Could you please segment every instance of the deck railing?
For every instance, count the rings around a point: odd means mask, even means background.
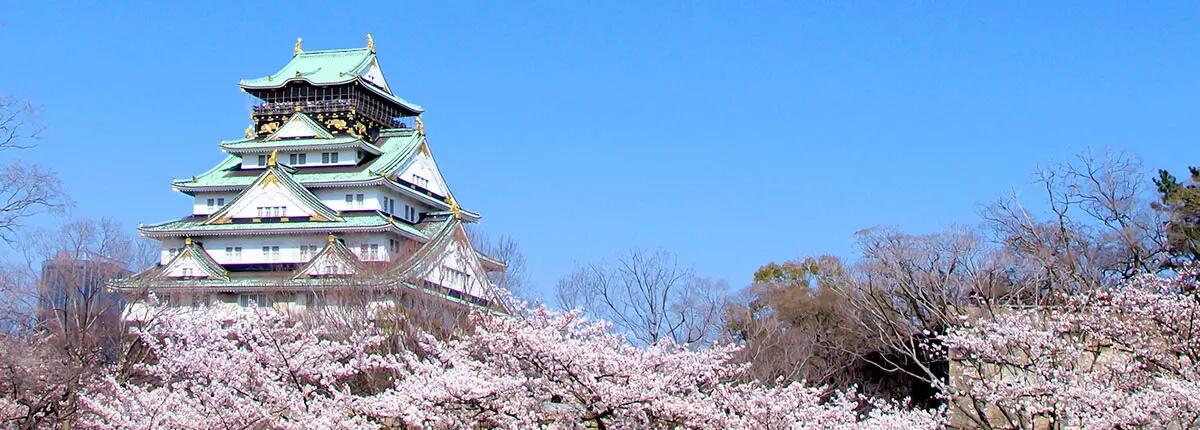
[[[355,108],[356,114],[361,115],[383,125],[387,128],[415,128],[415,117],[410,116],[392,117],[387,117],[385,113],[375,109],[371,109],[359,101],[351,99],[336,99],[332,100],[317,100],[267,103],[254,106],[251,111],[255,115],[286,115],[299,111],[307,113],[320,113],[343,112],[348,111],[351,107]]]

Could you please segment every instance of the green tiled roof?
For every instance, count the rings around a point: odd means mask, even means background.
[[[191,216],[176,220],[155,224],[139,226],[139,231],[150,238],[175,237],[199,237],[225,235],[260,235],[339,232],[352,231],[360,232],[369,231],[393,231],[420,240],[427,239],[421,231],[412,225],[377,212],[361,214],[342,214],[339,221],[314,221],[300,220],[285,222],[232,223],[224,224],[206,224],[208,216]]]
[[[295,181],[289,173],[288,169],[277,163],[266,168],[252,183],[231,199],[229,203],[216,212],[210,215],[208,223],[213,224],[227,218],[227,214],[235,208],[242,199],[257,186],[272,177],[278,180],[283,187],[304,204],[318,216],[324,218],[324,222],[332,222],[328,220],[340,220],[337,212],[327,206],[307,189]]]
[[[490,297],[476,297],[464,292],[456,292],[444,287],[417,280],[431,267],[428,262],[437,260],[437,256],[445,252],[446,247],[453,244],[457,233],[462,230],[461,222],[453,217],[444,217],[437,220],[428,220],[420,225],[427,235],[426,242],[419,249],[386,272],[376,276],[343,278],[339,277],[301,277],[202,279],[155,279],[143,275],[111,281],[110,285],[119,289],[139,289],[183,291],[257,292],[267,288],[273,291],[313,291],[317,289],[336,289],[349,288],[364,289],[381,288],[388,289],[400,286],[420,289],[472,304],[503,309],[507,304],[488,286]],[[151,268],[146,273],[153,273],[158,268]]]
[[[301,279],[307,276],[303,276],[310,271],[316,264],[328,262],[321,259],[326,257],[338,260],[352,268],[356,271],[362,268],[361,260],[350,250],[346,246],[343,241],[331,236],[326,246],[306,263],[296,270],[293,279]]]
[[[394,95],[361,78],[370,68],[371,64],[377,60],[374,52],[365,48],[303,52],[294,55],[288,63],[278,72],[261,78],[244,80],[240,84],[243,89],[265,89],[278,88],[294,81],[302,81],[317,85],[332,85],[345,84],[359,79],[363,86],[415,113],[424,112],[422,107]]]
[[[195,242],[188,242],[185,247],[165,264],[157,266],[136,275],[135,278],[140,279],[150,279],[163,278],[177,262],[187,259],[195,260],[202,270],[204,270],[208,276],[214,279],[228,280],[228,273],[223,266],[218,263],[202,248]]]
[[[354,136],[338,136],[330,138],[309,138],[277,140],[243,139],[232,141],[223,141],[220,145],[223,150],[232,154],[239,154],[268,153],[274,150],[285,151],[296,151],[309,150],[313,151],[342,148],[358,148],[377,155],[382,153],[381,149],[372,144]]]
[[[410,129],[388,129],[382,131],[374,146],[382,152],[380,156],[363,165],[340,167],[303,167],[291,172],[292,178],[302,185],[309,186],[324,184],[348,183],[384,185],[417,198],[435,207],[450,208],[443,196],[432,196],[406,185],[384,177],[399,173],[410,159],[419,152],[424,136]],[[172,184],[175,189],[187,193],[210,191],[239,191],[250,185],[258,176],[261,171],[257,169],[242,170],[239,156],[230,155],[213,168],[192,178],[175,180]],[[225,146],[235,144],[242,148],[258,144],[250,140],[240,140],[221,144]],[[471,220],[478,220],[479,214],[463,209],[464,215]],[[275,141],[274,144],[288,141]]]
[[[365,165],[340,167],[303,168],[297,170],[292,177],[302,184],[328,182],[359,181],[377,178],[381,174],[385,175],[395,173],[412,156],[418,152],[423,136],[410,129],[383,130],[375,145],[384,153]],[[183,190],[191,188],[216,187],[244,187],[253,182],[260,172],[256,170],[240,170],[240,157],[230,155],[215,167],[193,178],[175,181],[173,185]]]

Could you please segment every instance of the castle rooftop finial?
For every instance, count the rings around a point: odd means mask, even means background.
[[[367,32],[366,37],[367,43],[366,48],[372,52],[373,54],[375,51],[375,46],[373,38],[371,34]]]
[[[452,196],[448,196],[448,202],[450,205],[450,210],[453,215],[455,219],[462,219],[462,213],[461,208],[456,200]]]
[[[278,150],[277,149],[272,151],[268,158],[267,163],[268,167],[276,167],[277,161]]]
[[[294,46],[294,55],[297,55],[303,52],[302,49],[303,38],[297,38],[297,39]]]

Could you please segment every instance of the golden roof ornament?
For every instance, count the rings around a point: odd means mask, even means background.
[[[327,237],[327,241],[329,244],[333,244],[336,240],[335,236],[331,233],[329,233]]]
[[[422,135],[425,134],[425,128],[422,120],[419,116],[415,118],[417,132]]]
[[[245,132],[245,136],[248,140],[255,137],[254,130],[254,125],[252,124],[246,128]]]
[[[193,243],[193,241],[191,237],[185,237],[184,244],[184,246],[191,246]]]
[[[303,38],[297,38],[297,39],[294,46],[294,55],[297,55],[303,52],[302,49]]]
[[[370,52],[374,53],[376,51],[374,41],[372,35],[368,32],[366,36],[367,43],[366,48],[371,51]]]
[[[452,196],[448,196],[448,202],[450,205],[450,210],[453,214],[456,219],[462,219],[462,213],[461,208],[456,200]]]
[[[268,167],[276,167],[278,150],[273,150],[269,156],[267,162]]]

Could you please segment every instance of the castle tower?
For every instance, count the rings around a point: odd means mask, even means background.
[[[292,59],[275,74],[239,82],[241,89],[261,101],[249,114],[253,122],[241,139],[220,142],[220,149],[228,155],[214,167],[193,177],[173,181],[172,188],[195,199],[188,217],[138,227],[142,235],[162,242],[161,263],[136,275],[113,283],[114,288],[124,292],[147,291],[186,306],[309,306],[320,304],[322,292],[345,288],[377,292],[381,299],[398,300],[397,292],[429,294],[473,306],[503,307],[487,273],[504,270],[504,263],[484,256],[472,247],[462,224],[479,221],[480,216],[459,206],[432,155],[420,116],[424,109],[396,95],[384,77],[369,35],[367,48],[304,52],[298,39]]]

